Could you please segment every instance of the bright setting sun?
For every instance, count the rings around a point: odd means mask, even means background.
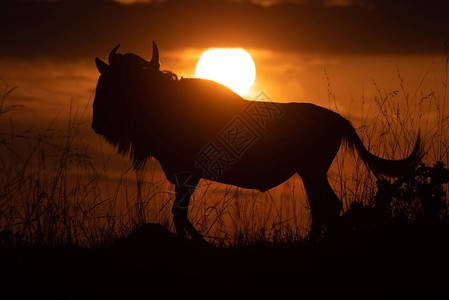
[[[222,48],[213,48],[205,51],[201,56],[196,67],[196,77],[215,81],[226,86],[238,94],[242,96],[249,91],[254,82],[256,74],[255,64],[248,52],[239,48]]]

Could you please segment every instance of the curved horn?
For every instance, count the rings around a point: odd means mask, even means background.
[[[111,63],[114,59],[114,57],[120,45],[119,43],[110,53],[109,56],[109,64],[111,64]]]
[[[153,51],[152,58],[150,62],[153,63],[158,63],[159,61],[159,52],[156,44],[153,40]]]

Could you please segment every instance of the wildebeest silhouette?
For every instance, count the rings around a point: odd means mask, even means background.
[[[419,134],[411,154],[402,160],[386,160],[369,153],[349,121],[333,111],[308,103],[275,103],[267,101],[247,101],[229,89],[213,81],[191,78],[179,78],[174,73],[160,70],[158,47],[153,41],[153,58],[148,61],[132,53],[117,54],[118,45],[110,52],[108,64],[96,58],[96,64],[100,73],[93,105],[93,118],[92,127],[95,132],[102,135],[123,154],[129,153],[136,169],[140,168],[151,155],[158,160],[168,180],[175,185],[175,199],[172,210],[176,232],[184,237],[187,232],[192,238],[203,239],[186,217],[190,199],[200,179],[207,179],[244,188],[266,191],[284,182],[297,172],[302,177],[311,211],[311,236],[319,234],[323,228],[338,217],[342,209],[342,204],[329,185],[327,178],[327,172],[343,141],[352,149],[356,150],[368,168],[378,177],[404,175],[418,164],[423,155]]]

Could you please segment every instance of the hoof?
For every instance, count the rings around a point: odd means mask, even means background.
[[[183,239],[187,239],[187,233],[193,241],[202,243],[207,244],[206,240],[203,237],[190,222],[186,216],[184,215],[175,215],[173,219],[177,235]]]

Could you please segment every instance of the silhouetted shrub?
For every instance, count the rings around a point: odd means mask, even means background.
[[[448,207],[444,185],[449,182],[449,169],[445,168],[444,162],[437,162],[431,167],[422,163],[412,172],[408,176],[400,177],[391,183],[386,180],[380,180],[377,182],[378,190],[375,200],[375,207],[378,212],[383,212],[389,217],[397,221],[408,222],[423,222],[435,224],[443,221],[447,221],[447,207]]]
[[[445,188],[449,182],[449,171],[442,162],[438,162],[432,166],[428,166],[422,163],[417,166],[408,176],[400,177],[391,182],[385,179],[377,181],[377,193],[372,204],[365,205],[354,201],[340,219],[334,230],[341,231],[363,232],[368,230],[377,228],[381,225],[396,223],[405,224],[438,224],[449,221],[447,197]]]

